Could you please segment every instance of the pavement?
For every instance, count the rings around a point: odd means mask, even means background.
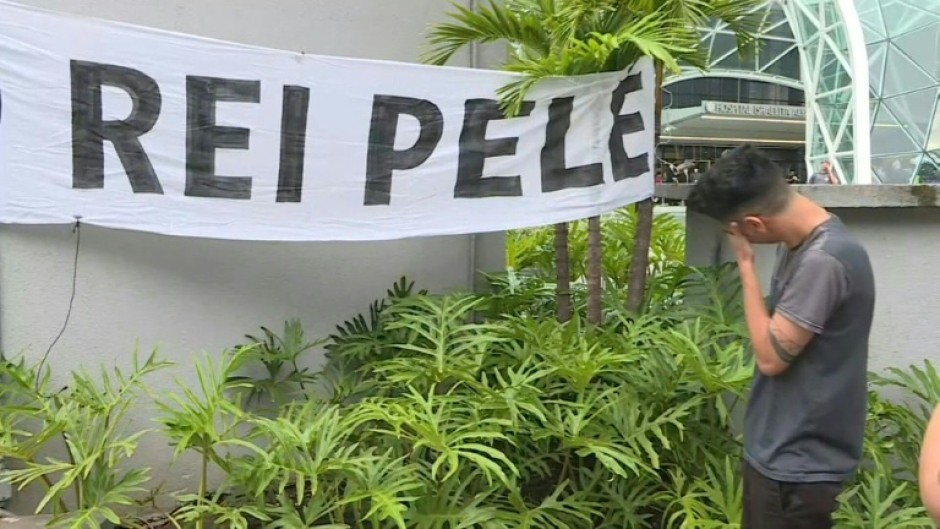
[[[50,516],[8,516],[0,518],[0,529],[41,529],[45,528],[47,523],[51,520]]]

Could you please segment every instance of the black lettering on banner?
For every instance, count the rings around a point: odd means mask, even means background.
[[[280,169],[276,202],[301,202],[303,185],[306,134],[310,96],[309,88],[289,85],[284,87],[283,94],[281,136]]]
[[[422,164],[430,157],[443,135],[444,118],[439,108],[433,103],[427,100],[377,94],[374,98],[368,148],[364,205],[389,205],[391,198],[392,175],[395,170],[407,170],[416,168]],[[420,129],[418,138],[414,145],[408,149],[396,151],[394,146],[398,128],[399,119],[402,114],[414,116],[418,121]]]
[[[546,142],[541,153],[542,179],[542,191],[546,193],[571,188],[589,187],[603,184],[603,165],[598,163],[568,168],[566,164],[566,136],[570,126],[573,107],[574,97],[552,99],[549,109],[549,118],[546,135]]]
[[[614,122],[609,143],[609,148],[611,155],[613,178],[617,181],[640,176],[650,171],[649,152],[633,157],[629,156],[624,147],[623,140],[624,135],[645,131],[644,123],[640,112],[620,115],[627,94],[643,90],[641,74],[635,74],[629,76],[620,83],[613,93],[611,108],[614,118]]]
[[[509,197],[522,195],[521,175],[483,177],[485,158],[515,155],[519,138],[513,137],[486,140],[487,125],[491,121],[506,119],[500,108],[498,101],[489,99],[470,99],[465,102],[465,111],[464,122],[459,141],[458,171],[454,194],[455,198]],[[532,102],[524,102],[518,117],[528,117],[536,105]]]
[[[109,141],[113,146],[127,175],[134,193],[149,193],[162,194],[163,190],[152,164],[139,139],[154,127],[161,113],[162,97],[156,81],[140,71],[120,66],[73,60],[70,63],[72,118],[73,189],[98,189],[104,187],[104,141]],[[105,85],[121,89],[127,93],[133,103],[129,116],[122,120],[104,120],[102,89]]]
[[[260,81],[242,80],[193,76],[187,76],[186,82],[187,96],[187,114],[186,157],[187,169],[185,196],[210,198],[251,199],[252,177],[228,177],[215,175],[216,149],[235,149],[248,150],[250,141],[250,129],[216,125],[216,106],[218,102],[260,103]]]

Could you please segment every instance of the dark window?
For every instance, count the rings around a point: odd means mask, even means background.
[[[703,101],[714,101],[780,105],[789,105],[800,106],[805,104],[805,96],[802,90],[766,82],[715,77],[713,78],[700,78],[681,81],[667,86],[666,90],[672,95],[671,102],[671,108],[687,108],[700,106]]]

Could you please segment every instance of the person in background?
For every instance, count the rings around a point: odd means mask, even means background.
[[[839,185],[841,182],[832,167],[832,165],[828,160],[822,163],[820,171],[810,176],[807,183],[811,185]]]
[[[935,522],[940,526],[940,404],[935,409],[927,427],[921,450],[919,474],[919,485],[921,497],[926,509]]]
[[[796,171],[791,169],[788,173],[787,178],[788,183],[793,184],[798,184],[800,183],[800,179],[796,172]]]
[[[869,340],[875,301],[875,283],[868,253],[838,218],[790,186],[782,169],[759,150],[747,144],[720,158],[690,191],[687,208],[717,220],[724,227],[737,260],[742,286],[750,349],[755,359],[755,374],[745,413],[743,481],[744,493],[743,529],[832,529],[832,515],[838,507],[837,499],[857,470],[862,456],[868,401],[867,377]],[[777,262],[771,281],[770,298],[765,303],[752,244],[778,244]]]

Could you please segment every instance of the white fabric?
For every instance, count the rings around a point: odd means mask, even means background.
[[[536,104],[528,117],[488,122],[486,140],[517,137],[516,154],[486,157],[482,177],[521,175],[521,196],[454,197],[467,99],[496,99],[496,90],[517,78],[507,73],[309,55],[242,45],[46,11],[0,1],[0,224],[82,223],[172,235],[251,240],[382,240],[421,236],[488,232],[575,220],[603,213],[652,196],[654,79],[651,63],[645,60],[632,71],[545,81],[529,97]],[[77,149],[75,129],[87,130],[95,84],[72,79],[71,61],[118,66],[142,73],[159,87],[159,115],[152,127],[138,138],[162,192],[135,190],[111,140],[104,140],[101,187],[94,187],[94,160]],[[366,204],[366,182],[374,100],[377,94],[427,100],[440,110],[444,126],[429,158],[413,169],[393,170],[387,203]],[[575,96],[563,154],[566,167],[602,163],[604,181],[598,185],[550,191],[543,190],[542,161],[552,99]],[[285,84],[309,96],[305,130],[302,190],[294,192],[294,201],[277,201],[282,145],[282,107]],[[257,101],[221,101],[214,104],[216,125],[247,129],[230,133],[228,148],[219,147],[191,117],[194,113],[206,120],[206,104],[200,111],[187,102],[187,78],[208,77],[242,80],[243,99],[257,95]],[[615,118],[611,100],[615,90],[630,73],[639,73],[643,89],[628,94],[619,115],[639,113],[644,129],[621,136],[629,157],[647,156],[642,175],[615,181],[609,144]],[[190,164],[215,159],[214,175],[250,178],[250,198],[207,197],[217,186],[210,182],[187,194],[188,139],[202,157]],[[106,78],[101,93],[101,120],[119,122],[132,115],[132,100],[127,89],[109,86]],[[419,137],[418,119],[404,114],[398,121],[394,151],[408,151]],[[83,126],[73,127],[73,112],[86,117]],[[287,117],[301,124],[304,113],[291,111]],[[465,155],[480,154],[480,144],[466,148]],[[85,146],[96,144],[93,131],[85,137]],[[82,165],[76,170],[74,152]],[[73,99],[74,89],[85,95]]]

